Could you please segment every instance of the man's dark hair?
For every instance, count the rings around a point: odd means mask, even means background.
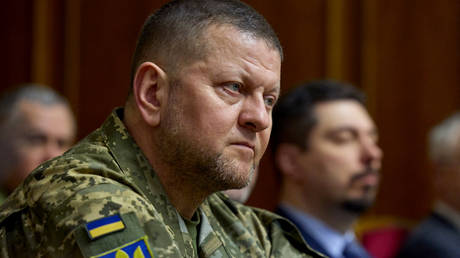
[[[265,40],[268,45],[279,52],[281,59],[283,55],[281,45],[277,36],[264,17],[251,7],[237,0],[173,0],[162,7],[150,16],[145,22],[138,40],[132,63],[131,72],[131,84],[133,83],[134,77],[137,69],[141,63],[148,61],[154,62],[163,69],[169,69],[173,74],[176,68],[186,63],[203,58],[206,54],[206,39],[202,37],[207,28],[211,25],[231,25],[242,32],[247,33],[256,38]]]
[[[308,150],[308,138],[312,129],[317,124],[317,119],[315,116],[314,109],[317,104],[324,102],[340,100],[354,100],[364,105],[365,101],[365,97],[363,93],[351,85],[335,81],[327,80],[320,80],[300,85],[281,97],[278,103],[273,110],[273,126],[271,140],[271,149],[275,152],[280,143],[290,143],[295,145],[304,150]]]

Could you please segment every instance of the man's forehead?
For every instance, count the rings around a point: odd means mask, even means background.
[[[44,104],[38,101],[28,100],[21,100],[18,104],[16,114],[15,121],[21,125],[36,126],[40,125],[48,127],[51,127],[51,124],[58,126],[60,128],[71,128],[75,127],[71,110],[68,106],[62,103]]]
[[[208,41],[206,42],[207,46],[206,54],[203,59],[196,60],[184,65],[179,74],[182,75],[191,71],[199,72],[216,80],[224,78],[239,78],[251,83],[253,85],[271,85],[270,92],[279,93],[281,63],[279,53],[274,49],[269,47],[263,40],[249,36],[242,32],[231,26],[215,26]]]
[[[67,113],[67,110],[70,114],[70,110],[65,104],[61,103],[57,103],[47,104],[37,101],[25,99],[23,100],[22,100],[18,103],[17,108],[20,112],[22,114],[28,114],[26,115],[35,114],[47,114],[52,111],[65,112]]]
[[[258,43],[263,42],[270,51],[276,51],[278,55],[279,61],[281,64],[281,54],[277,48],[271,45],[267,39],[257,36],[253,33],[249,31],[242,30],[234,25],[228,24],[222,23],[224,24],[212,24],[207,27],[204,31],[202,40],[208,50],[217,50],[226,49],[222,47],[228,46],[226,48],[234,48],[238,45],[242,43],[249,46]],[[235,36],[239,38],[235,41]]]
[[[375,126],[373,121],[364,106],[360,102],[353,100],[335,100],[333,101],[322,102],[316,105],[314,109],[314,113],[317,121],[317,127],[332,129],[347,128],[351,128],[364,129],[368,130],[370,129],[374,130]]]

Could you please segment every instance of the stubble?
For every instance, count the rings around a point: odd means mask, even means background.
[[[241,171],[242,169],[237,160],[231,160],[222,153],[217,152],[210,147],[205,145],[201,139],[190,137],[187,130],[191,130],[186,125],[181,117],[183,112],[178,100],[175,97],[174,92],[170,92],[168,108],[161,127],[159,136],[156,142],[157,148],[161,149],[160,158],[172,168],[173,177],[179,185],[184,182],[195,184],[197,188],[210,193],[223,190],[241,188],[248,185],[255,169],[255,163],[249,171]],[[198,137],[206,137],[206,132],[204,132]],[[178,84],[172,87],[177,90]]]

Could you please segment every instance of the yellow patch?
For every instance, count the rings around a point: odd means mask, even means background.
[[[101,236],[106,235],[110,233],[119,231],[124,229],[126,227],[125,226],[121,218],[118,214],[116,214],[111,216],[102,218],[97,220],[86,223],[86,229],[91,240]]]
[[[119,221],[121,222],[116,222],[111,224],[105,225],[89,231],[89,235],[90,234],[92,238],[96,238],[100,236],[105,235],[112,232],[118,231],[122,229],[124,229],[125,226],[124,226],[123,222]]]

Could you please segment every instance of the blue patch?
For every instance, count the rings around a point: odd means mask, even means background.
[[[135,258],[143,258],[141,257],[149,258],[154,258],[152,251],[151,251],[147,241],[147,236],[144,237],[124,245],[103,253],[92,257],[93,258],[114,258],[118,257]]]

